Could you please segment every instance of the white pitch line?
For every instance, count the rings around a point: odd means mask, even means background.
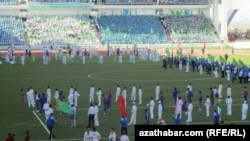
[[[35,111],[32,111],[35,116],[44,128],[47,133],[49,134],[49,131],[45,125],[40,118],[36,113]]]
[[[47,133],[49,134],[49,131],[45,124],[44,124],[40,118],[36,113],[37,112],[33,111],[32,112],[41,124],[44,128]],[[81,140],[82,141],[82,139],[56,139],[59,140],[63,140],[68,141],[66,140],[71,141],[80,141]],[[105,137],[103,138],[100,139],[102,140],[106,140],[110,138]],[[130,139],[134,139],[134,136],[129,136]],[[35,141],[48,141],[46,140],[32,140]]]

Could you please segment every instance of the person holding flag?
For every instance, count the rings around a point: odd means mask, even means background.
[[[181,119],[180,114],[175,115],[173,116],[174,124],[175,125],[180,125],[181,123]]]
[[[223,109],[221,101],[221,99],[218,99],[217,104],[217,111],[221,116],[221,113]],[[220,115],[220,119],[221,121],[221,117]]]
[[[126,136],[128,132],[127,131],[127,118],[124,116],[122,116],[120,120],[121,128],[121,134],[122,136],[122,132],[125,131]]]
[[[220,123],[220,112],[219,114],[216,108],[214,111],[213,119],[214,123],[214,125],[219,125]]]
[[[118,100],[119,104],[120,116],[126,116],[126,109],[125,104],[125,100],[123,96],[124,95],[119,95]]]

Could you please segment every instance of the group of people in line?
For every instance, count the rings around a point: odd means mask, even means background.
[[[111,108],[112,99],[115,102],[119,102],[118,97],[121,96],[125,99],[125,106],[127,110],[127,87],[124,86],[123,88],[117,83],[115,93],[115,98],[112,97],[111,89],[109,89],[106,94],[103,94],[101,88],[96,89],[95,85],[90,85],[89,92],[89,100],[90,106],[87,113],[88,117],[88,129],[93,128],[93,131],[96,130],[96,127],[100,126],[99,118],[98,117],[99,109],[103,104],[103,114],[106,115]],[[228,85],[226,91],[226,95],[223,95],[223,86],[221,82],[218,84],[218,88],[215,86],[210,88],[210,94],[206,96],[206,100],[204,101],[203,97],[203,92],[199,90],[198,97],[198,110],[201,111],[205,105],[205,116],[210,118],[210,108],[212,107],[214,111],[214,123],[220,123],[221,121],[222,103],[222,98],[226,97],[225,101],[227,112],[227,116],[232,116],[232,108],[233,98],[232,90],[230,85]],[[53,116],[54,112],[52,105],[52,96],[51,87],[47,85],[46,93],[41,94],[36,91],[31,87],[27,90],[25,95],[24,89],[21,89],[22,105],[26,105],[26,103],[28,107],[34,107],[40,115],[45,115],[45,122],[51,132],[50,139],[55,138],[53,134],[53,126],[57,123]],[[183,111],[187,116],[186,123],[193,123],[192,112],[194,108],[193,101],[194,94],[192,83],[188,83],[185,93],[181,95],[182,91],[175,88],[173,89],[172,94],[173,97],[175,110],[176,112],[173,117],[173,122],[177,125],[182,124],[183,116]],[[152,124],[151,121],[155,118],[154,114],[155,104],[157,101],[158,105],[157,109],[158,117],[158,124],[166,125],[163,116],[165,107],[166,109],[165,101],[165,97],[163,92],[159,83],[157,83],[154,89],[155,93],[155,96],[151,96],[149,101],[146,105],[148,106],[143,110],[145,111],[144,120],[144,124]],[[78,98],[80,95],[76,88],[74,88],[72,84],[70,87],[69,93],[67,99],[63,91],[59,91],[57,87],[53,97],[55,100],[55,106],[57,111],[60,111],[58,104],[59,101],[64,101],[68,102],[71,106],[70,111],[70,127],[72,128],[76,127],[76,113],[78,105]],[[132,104],[131,112],[130,117],[130,121],[127,120],[127,117],[121,117],[121,133],[127,134],[127,125],[136,125],[137,113],[137,100],[140,106],[143,102],[142,103],[143,95],[143,91],[141,86],[136,87],[133,83],[131,90],[130,100]],[[248,102],[248,91],[245,85],[243,92],[242,116],[241,120],[247,120]],[[184,96],[186,100],[182,100]],[[96,93],[97,98],[94,97]],[[135,98],[138,97],[138,100]]]

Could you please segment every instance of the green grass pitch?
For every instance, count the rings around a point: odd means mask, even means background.
[[[31,140],[38,141],[48,140],[48,134],[41,122],[45,121],[44,116],[37,116],[33,112],[34,108],[29,108],[21,105],[20,89],[23,88],[25,90],[32,86],[34,90],[41,93],[46,91],[47,86],[51,87],[53,97],[56,88],[64,91],[67,97],[71,84],[79,91],[80,95],[78,102],[77,119],[77,128],[70,128],[68,115],[60,115],[58,111],[55,112],[55,117],[58,122],[55,128],[55,135],[57,140],[82,140],[84,131],[88,121],[87,114],[87,110],[89,106],[89,88],[92,83],[96,88],[101,88],[104,94],[110,89],[113,95],[112,108],[107,115],[103,115],[103,104],[99,109],[99,114],[100,126],[96,128],[100,133],[103,140],[108,140],[109,128],[114,127],[119,138],[120,130],[118,103],[114,102],[116,86],[118,84],[122,87],[127,86],[127,108],[128,120],[130,120],[130,113],[131,107],[130,96],[132,85],[141,86],[143,91],[143,101],[140,106],[136,100],[138,109],[137,116],[137,124],[144,124],[144,110],[151,96],[155,97],[154,89],[157,83],[159,83],[164,94],[165,98],[165,109],[163,116],[167,124],[173,124],[172,117],[174,113],[172,91],[175,86],[183,92],[179,95],[186,101],[185,91],[188,83],[193,85],[194,99],[193,122],[189,124],[212,124],[212,117],[213,111],[211,107],[210,117],[205,117],[205,109],[198,111],[198,92],[200,89],[203,93],[203,100],[209,93],[209,88],[214,86],[218,87],[220,81],[223,85],[223,100],[225,100],[226,90],[227,85],[230,84],[232,88],[233,106],[233,116],[226,116],[226,105],[223,101],[224,110],[222,112],[222,119],[227,124],[233,123],[238,124],[250,124],[250,120],[245,121],[241,121],[241,105],[243,101],[243,86],[250,87],[250,84],[238,84],[238,80],[233,85],[224,78],[215,79],[213,75],[200,75],[199,72],[185,72],[185,68],[181,71],[176,67],[165,69],[162,68],[162,61],[156,62],[148,61],[144,61],[137,59],[135,64],[129,63],[129,56],[124,57],[123,64],[118,64],[118,61],[114,61],[114,57],[104,57],[104,64],[98,64],[98,59],[96,56],[91,60],[86,58],[86,64],[82,64],[81,60],[77,56],[74,63],[69,62],[64,66],[61,61],[57,61],[52,56],[50,65],[42,65],[42,58],[37,58],[34,63],[31,58],[26,57],[26,62],[25,66],[21,66],[19,57],[16,64],[12,65],[4,63],[0,66],[0,89],[1,93],[0,104],[0,111],[1,115],[0,124],[0,136],[1,140],[5,140],[9,132],[14,133],[17,141],[24,140],[25,131],[29,129],[31,136]],[[128,126],[128,134],[131,140],[134,140],[134,126]],[[236,58],[240,58],[247,61],[249,56],[233,55]],[[157,108],[155,108],[155,119],[149,122],[157,123]],[[187,117],[183,113],[182,120],[182,124],[185,124]],[[249,111],[247,119],[250,118]],[[233,57],[229,55],[229,60]],[[97,101],[96,94],[94,99]],[[56,103],[53,101],[53,105]]]

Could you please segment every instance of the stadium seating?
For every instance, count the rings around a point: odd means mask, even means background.
[[[134,44],[132,43],[145,44],[149,43],[156,44],[164,44],[168,42],[165,31],[158,18],[152,15],[111,15],[107,16],[102,16],[97,19],[102,40],[104,43],[119,44]]]
[[[0,0],[0,6],[11,6],[16,5],[16,0]]]
[[[25,22],[27,34],[29,39],[29,43],[32,45],[54,45],[52,44],[63,45],[69,44],[73,45],[92,44],[100,44],[100,42],[98,38],[98,34],[95,27],[92,27],[92,25],[88,19],[88,15],[72,15],[56,16],[34,15]]]
[[[15,17],[9,16],[0,16],[0,46],[6,46],[11,44],[11,39],[13,39],[14,46],[15,45],[25,45],[24,29],[23,26],[22,19],[20,17],[14,16]]]
[[[176,42],[189,43],[195,42],[196,43],[201,43],[205,42],[210,43],[215,43],[219,42],[219,38],[213,26],[211,21],[207,19],[204,15],[200,14],[194,15],[193,14],[189,15],[182,15],[177,13],[172,12],[172,14],[168,15],[166,15],[164,21],[163,21],[166,26],[166,30],[169,34],[172,41],[176,43]]]
[[[165,5],[205,5],[209,4],[208,0],[106,0],[105,3],[107,5],[152,5],[156,4]]]

